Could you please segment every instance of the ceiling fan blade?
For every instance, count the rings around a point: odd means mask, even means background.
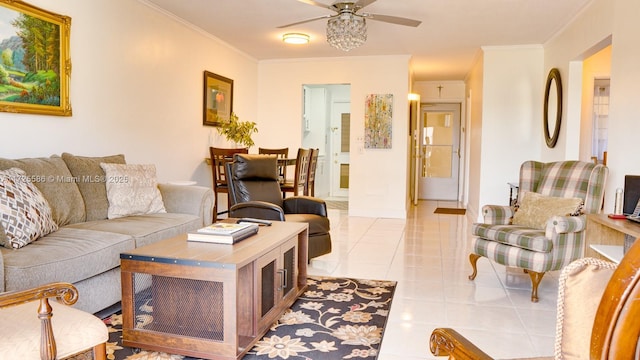
[[[332,6],[312,0],[297,0],[300,2],[305,3],[311,5],[333,10]]]
[[[421,21],[400,17],[385,15],[375,14],[371,14],[368,13],[364,14],[359,14],[368,19],[396,24],[400,25],[416,27],[420,25]]]
[[[329,18],[333,15],[324,15],[318,17],[300,21],[284,25],[276,27],[279,28],[284,28],[288,27],[305,23],[322,19]]]
[[[357,0],[354,5],[357,9],[361,9],[373,3],[378,0]],[[302,0],[298,0],[300,1]]]

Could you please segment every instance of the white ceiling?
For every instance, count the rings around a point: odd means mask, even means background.
[[[276,27],[333,13],[329,10],[307,4],[297,0],[146,0],[150,3],[204,30],[258,60],[274,59],[411,54],[415,80],[463,80],[481,46],[520,45],[543,44],[566,25],[590,0],[378,0],[359,12],[404,17],[422,21],[417,28],[367,20],[368,32],[367,42],[359,48],[346,52],[334,48],[327,44],[325,36],[326,19],[319,20],[282,29]],[[310,45],[289,45],[282,42],[281,35],[287,32],[302,32],[311,35]],[[315,0],[330,5],[334,0]]]

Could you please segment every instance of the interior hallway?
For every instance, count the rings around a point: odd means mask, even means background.
[[[441,201],[421,201],[411,211],[406,220],[396,219],[349,217],[346,210],[329,209],[332,231],[333,253],[312,259],[309,274],[372,279],[384,279],[398,281],[389,319],[384,335],[379,360],[396,360],[439,359],[431,355],[428,347],[430,332],[436,327],[452,327],[464,335],[490,355],[497,358],[515,358],[553,355],[556,309],[558,272],[547,273],[540,284],[539,291],[540,302],[530,302],[530,279],[522,270],[507,268],[482,258],[478,262],[478,275],[474,281],[467,280],[472,268],[468,262],[471,221],[466,216],[433,214],[436,207],[457,207],[457,203]]]

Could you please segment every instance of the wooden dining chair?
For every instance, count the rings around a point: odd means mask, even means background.
[[[307,185],[305,188],[304,195],[315,197],[315,177],[319,153],[319,149],[311,149],[310,161],[309,163],[307,179]]]
[[[275,155],[279,158],[284,159],[288,158],[289,154],[289,148],[279,148],[275,149],[271,148],[263,148],[259,147],[258,152],[260,154]],[[287,165],[279,163],[278,166],[278,171],[279,175],[283,182],[287,180]]]
[[[282,185],[281,188],[285,196],[289,192],[293,193],[294,196],[304,195],[307,184],[308,172],[311,155],[311,150],[309,149],[299,148],[297,154],[293,181],[286,180]]]
[[[228,196],[228,188],[226,176],[225,163],[228,161],[232,161],[233,155],[237,153],[248,154],[248,148],[223,148],[209,147],[210,154],[214,193],[215,197],[215,208],[213,212],[213,222],[217,222],[217,216],[223,214],[227,213],[230,206],[230,202]],[[218,205],[218,193],[227,193],[227,210],[220,212]]]

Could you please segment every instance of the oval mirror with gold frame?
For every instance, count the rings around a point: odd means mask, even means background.
[[[544,107],[544,130],[546,143],[549,148],[554,148],[558,140],[560,130],[562,115],[562,86],[560,74],[558,68],[552,68],[548,75],[545,88]]]

